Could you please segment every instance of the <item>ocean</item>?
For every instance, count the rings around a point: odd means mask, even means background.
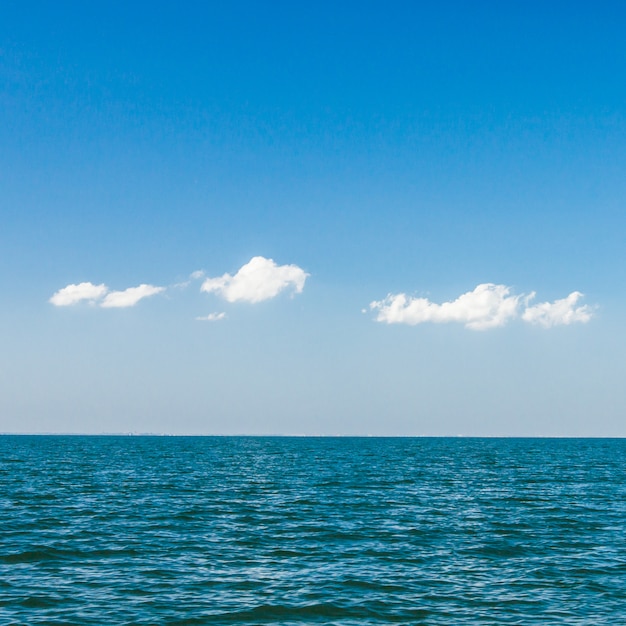
[[[24,436],[0,435],[0,624],[292,625],[309,624],[363,625],[396,624],[626,624],[626,440],[589,439],[192,437],[104,436]]]

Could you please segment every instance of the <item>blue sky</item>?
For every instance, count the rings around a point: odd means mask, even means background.
[[[412,3],[152,3],[5,2],[0,9],[0,272],[3,300],[0,316],[0,432],[148,432],[212,434],[559,435],[623,436],[626,399],[623,383],[626,199],[626,10],[622,3]]]

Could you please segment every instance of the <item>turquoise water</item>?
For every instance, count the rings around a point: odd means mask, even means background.
[[[0,436],[0,624],[360,624],[626,624],[626,440],[304,438]]]

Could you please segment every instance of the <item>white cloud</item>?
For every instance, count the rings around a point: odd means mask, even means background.
[[[553,302],[544,302],[526,308],[521,318],[528,323],[540,325],[547,328],[557,325],[568,325],[575,322],[587,323],[592,317],[591,308],[587,305],[577,307],[576,305],[579,299],[583,297],[582,293],[575,291],[568,295],[566,298],[557,300]]]
[[[204,276],[204,270],[196,270],[190,274],[188,278],[184,281],[170,285],[171,287],[180,289],[184,289],[188,287],[193,281],[202,279]]]
[[[449,322],[463,323],[466,327],[475,330],[483,330],[504,325],[511,320],[521,316],[523,321],[548,328],[556,325],[569,324],[576,322],[588,322],[593,315],[590,306],[575,306],[582,296],[581,292],[573,292],[564,299],[528,306],[528,302],[535,296],[534,292],[527,296],[519,295],[511,295],[511,287],[487,283],[478,285],[473,291],[461,295],[456,300],[437,304],[425,298],[409,297],[405,294],[390,294],[384,299],[370,303],[370,309],[377,312],[376,321],[390,324],[394,323],[414,325],[426,322],[440,323]]]
[[[212,313],[208,314],[210,315],[197,317],[195,319],[198,321],[211,321],[209,322],[218,321],[226,318],[226,313],[224,312],[216,312]]]
[[[122,291],[109,292],[101,304],[102,308],[116,308],[131,307],[138,303],[141,299],[163,292],[166,288],[162,287],[158,287],[146,284],[142,284],[136,287],[128,288]]]
[[[434,303],[425,298],[416,298],[408,297],[404,294],[390,295],[382,301],[375,301],[370,304],[370,309],[378,311],[376,321],[389,323],[402,323],[412,325],[427,322],[443,323],[448,322],[460,322],[470,329],[481,330],[504,325],[510,319],[517,315],[520,296],[510,295],[510,287],[486,283],[478,285],[473,291],[461,295],[455,300],[440,304]]]
[[[107,293],[108,289],[104,284],[95,285],[90,282],[85,282],[78,284],[70,284],[54,293],[49,302],[56,306],[70,306],[86,300],[92,303],[100,299]]]
[[[286,289],[291,289],[296,293],[302,292],[306,279],[309,275],[302,269],[295,265],[285,265],[279,266],[271,259],[258,256],[252,258],[248,263],[241,267],[233,277],[227,273],[220,277],[206,279],[200,289],[205,292],[215,292],[230,302],[243,301],[254,303],[273,298]]]

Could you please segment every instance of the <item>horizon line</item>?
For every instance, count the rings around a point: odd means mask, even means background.
[[[74,432],[0,432],[0,436],[70,437],[169,437],[222,438],[278,438],[319,439],[323,438],[332,439],[344,438],[365,439],[625,439],[626,435],[466,435],[462,434],[452,435],[438,435],[366,434],[287,434],[281,433],[269,434],[247,433],[231,434],[207,433],[203,434],[193,433],[167,433],[145,432],[104,432],[98,433]]]

